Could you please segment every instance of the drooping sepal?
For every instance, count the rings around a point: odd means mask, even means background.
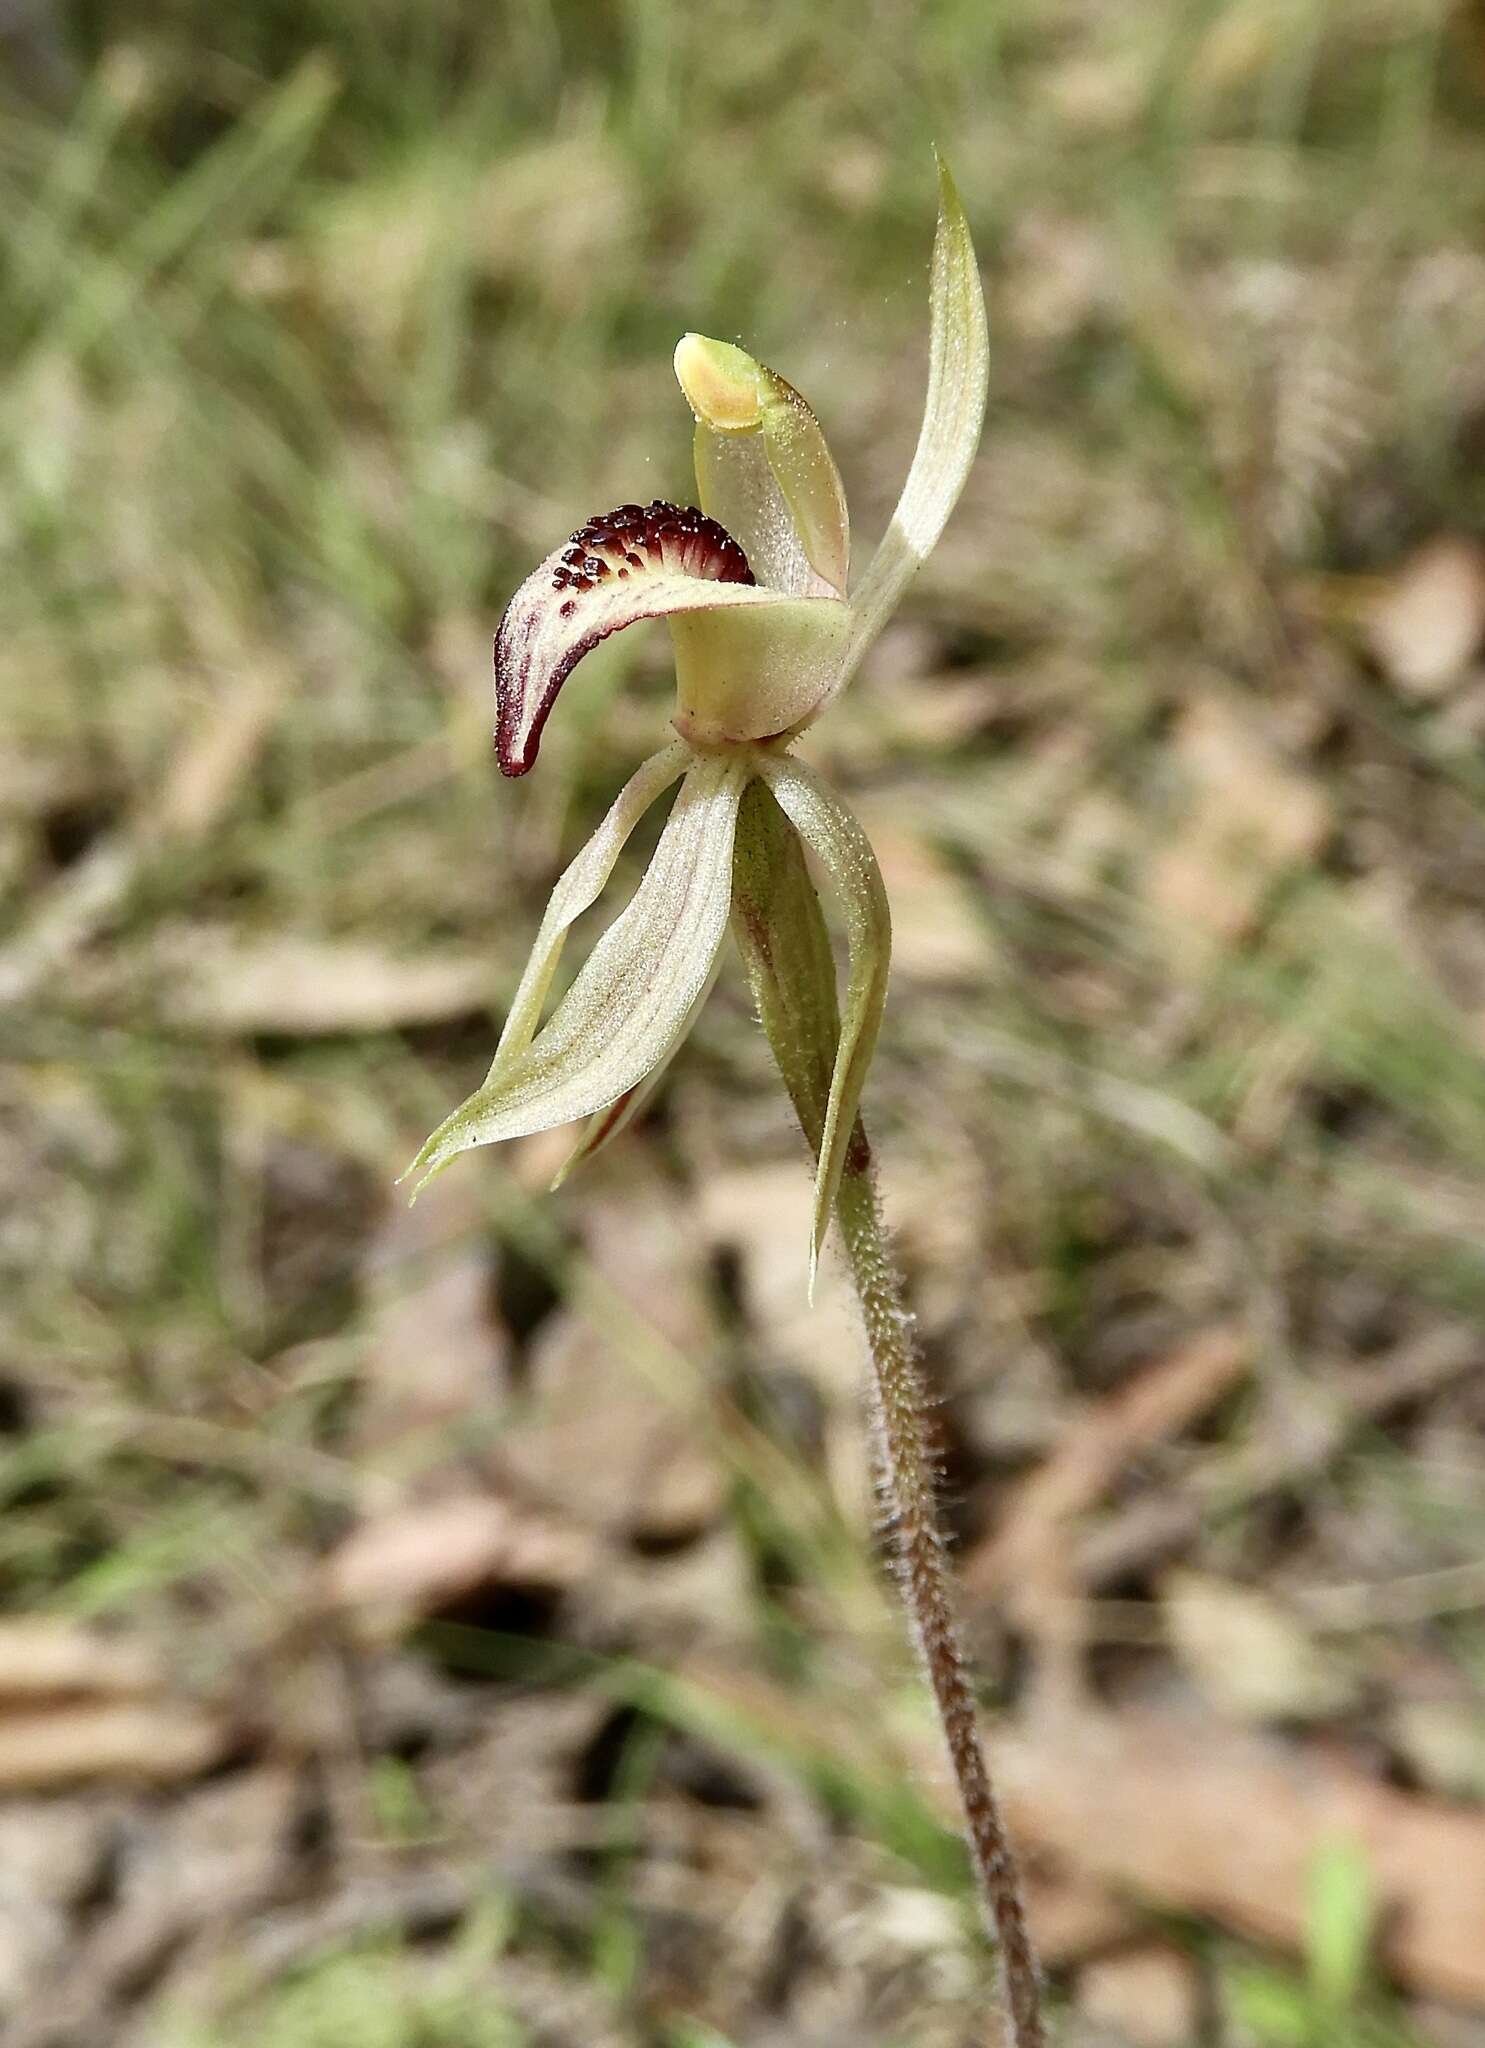
[[[763,583],[796,596],[846,596],[849,570],[849,521],[844,488],[819,422],[801,394],[786,380],[736,346],[690,333],[677,346],[674,361],[677,378],[696,418],[695,461],[702,507],[738,538]]]
[[[741,804],[734,848],[732,926],[761,1024],[811,1153],[819,1157],[839,1039],[839,1008],[835,962],[818,896],[808,872],[801,841],[765,782],[750,783]]]
[[[839,1187],[857,1137],[859,1103],[879,1031],[890,971],[891,927],[885,887],[872,849],[859,823],[821,779],[791,756],[760,754],[760,769],[784,818],[821,863],[844,912],[848,950],[847,982],[825,1105],[815,1148],[818,1160],[811,1251],[811,1287]],[[791,939],[799,967],[818,985],[829,948],[821,956],[818,936]],[[795,923],[810,916],[797,883],[783,870],[778,901],[786,884]],[[791,1029],[821,1035],[811,1016],[821,1007],[816,995],[807,1009],[795,1009]],[[818,1049],[790,1054],[803,1077]],[[812,1127],[800,1109],[807,1136]],[[784,1075],[792,1096],[797,1085]]]
[[[500,1051],[484,1084],[435,1131],[409,1170],[425,1180],[466,1149],[558,1126],[607,1109],[643,1082],[680,1042],[710,977],[727,926],[734,833],[739,798],[752,769],[745,757],[698,758],[688,772],[649,866],[631,902],[601,939],[549,1020],[522,1046]]]

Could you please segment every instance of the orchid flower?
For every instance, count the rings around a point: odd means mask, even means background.
[[[636,771],[553,892],[486,1080],[431,1136],[411,1170],[427,1178],[468,1148],[592,1118],[562,1177],[631,1121],[685,1036],[715,974],[734,901],[734,851],[743,793],[760,779],[840,896],[849,944],[848,978],[818,1152],[811,1274],[831,1217],[884,1004],[891,929],[882,878],[864,832],[830,788],[789,749],[843,689],[938,538],[965,482],[980,436],[987,386],[986,314],[970,232],[951,175],[939,163],[940,208],[931,271],[931,345],[925,412],[915,454],[894,516],[864,575],[852,589],[847,504],[839,475],[814,412],[788,382],[733,345],[688,333],[675,350],[675,373],[694,415],[698,507],[630,504],[584,523],[524,581],[507,607],[494,642],[498,762],[508,777],[533,768],[546,719],[575,664],[604,637],[642,620],[665,616],[673,638],[677,683],[674,737]],[[642,883],[544,1023],[541,1016],[569,926],[598,898],[629,835],[650,806],[678,779],[681,788]]]
[[[632,1119],[683,1039],[713,979],[730,920],[769,1044],[817,1162],[810,1279],[832,1214],[837,1218],[872,1363],[879,1469],[902,1590],[944,1734],[981,1899],[997,1940],[1012,2048],[1046,2048],[1039,1982],[1013,1855],[978,1735],[975,1700],[959,1641],[936,1498],[925,1385],[882,1223],[859,1104],[884,1005],[891,927],[883,882],[865,834],[838,797],[790,748],[842,690],[942,531],[976,454],[988,384],[985,310],[968,223],[943,163],[931,278],[931,338],[926,413],[897,511],[863,578],[852,588],[845,492],[814,413],[787,381],[733,345],[687,334],[676,349],[675,372],[694,415],[698,507],[629,504],[585,523],[523,583],[502,617],[495,643],[498,760],[507,776],[527,773],[563,681],[595,643],[642,618],[668,618],[678,675],[674,738],[637,770],[553,892],[485,1083],[434,1132],[411,1170],[427,1177],[467,1148],[591,1118],[565,1172],[606,1144]],[[568,928],[599,896],[631,831],[675,781],[682,784],[643,880],[544,1023],[543,1012]],[[848,954],[844,1001],[804,849],[816,856],[843,908]]]

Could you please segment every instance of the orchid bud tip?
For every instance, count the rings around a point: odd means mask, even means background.
[[[718,432],[749,432],[759,427],[762,415],[758,365],[744,351],[733,345],[689,332],[678,344],[674,356],[675,375],[698,421]]]

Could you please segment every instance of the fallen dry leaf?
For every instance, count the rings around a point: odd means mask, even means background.
[[[1485,1708],[1479,1701],[1463,1698],[1421,1698],[1398,1701],[1388,1716],[1387,1733],[1395,1749],[1424,1786],[1447,1797],[1485,1802]]]
[[[1138,119],[1149,94],[1148,61],[1138,49],[1124,51],[1110,46],[1091,54],[1079,54],[1045,69],[1039,91],[1052,115],[1072,133],[1096,136],[1119,133]]]
[[[1015,1835],[1033,1872],[1044,1864],[1083,1887],[1169,1911],[1200,1914],[1229,1929],[1303,1953],[1311,1927],[1311,1871],[1316,1847],[1338,1839],[1352,1842],[1368,1864],[1380,1906],[1380,1959],[1405,1987],[1418,1994],[1485,2006],[1485,1813],[1411,1795],[1372,1778],[1318,1747],[1263,1738],[1201,1715],[1082,1710],[1031,1717],[987,1729],[989,1757]],[[806,1704],[758,1672],[696,1661],[681,1671],[703,1700],[714,1699],[786,1754],[899,1775],[905,1770],[927,1787],[951,1825],[958,1820],[957,1801],[937,1747],[925,1738],[905,1757],[898,1736],[859,1706],[832,1710],[819,1698]]]
[[[8,1702],[61,1695],[130,1696],[157,1692],[165,1681],[157,1654],[136,1639],[112,1635],[68,1621],[46,1617],[21,1617],[0,1620],[0,1713]]]
[[[905,979],[982,986],[993,951],[990,931],[967,884],[922,834],[905,828],[899,805],[878,808],[868,804],[860,808],[861,821],[875,849],[893,910],[893,971]]]
[[[89,1962],[105,1979],[127,1973],[131,1965],[177,1943],[187,1932],[217,1918],[244,1915],[290,1881],[296,1850],[294,1831],[304,1794],[297,1771],[288,1765],[271,1765],[227,1773],[174,1803],[151,1824],[137,1829],[122,1875],[122,1897],[103,1929]]]
[[[1183,935],[1232,942],[1250,931],[1274,882],[1318,853],[1331,828],[1331,808],[1321,784],[1287,761],[1261,727],[1256,712],[1210,692],[1197,698],[1184,712],[1173,737],[1174,756],[1188,783],[1186,811],[1172,834],[1163,837],[1146,873],[1147,892],[1155,915],[1176,925]]]
[[[833,1773],[843,1767],[860,1772],[865,1783],[877,1772],[896,1780],[905,1771],[925,1788],[949,1825],[958,1826],[961,1812],[941,1753],[926,1745],[905,1757],[890,1717],[871,1718],[856,1707],[820,1694],[807,1699],[782,1687],[758,1668],[693,1655],[681,1664],[677,1675],[695,1688],[699,1703],[720,1702],[725,1715],[765,1731],[769,1757],[792,1755],[801,1762],[827,1758]],[[1039,1956],[1048,1967],[1066,1965],[1136,1934],[1141,1924],[1138,1913],[1073,1858],[1043,1854],[1039,1852],[1024,1865],[1026,1903]]]
[[[55,971],[84,948],[130,894],[154,853],[201,840],[228,809],[271,727],[288,680],[286,672],[257,664],[245,673],[235,648],[221,664],[232,679],[194,733],[189,735],[153,800],[142,804],[129,828],[99,842],[52,883],[32,920],[0,953],[0,1004],[18,1004],[30,998]],[[216,606],[204,592],[196,623],[207,655],[222,658]]]
[[[1210,1703],[1221,1713],[1243,1721],[1320,1720],[1345,1712],[1359,1697],[1359,1680],[1317,1642],[1301,1620],[1261,1590],[1196,1570],[1169,1572],[1161,1587],[1162,1607],[1173,1654]]]
[[[107,1856],[111,1818],[106,1804],[81,1796],[71,1800],[56,1798],[8,1799],[0,1810],[0,1866],[9,1884],[49,1906],[71,1906],[94,1886]]]
[[[746,1317],[773,1359],[786,1359],[811,1372],[830,1394],[853,1400],[860,1385],[861,1359],[859,1339],[848,1315],[844,1294],[829,1263],[821,1268],[814,1306],[808,1296],[808,1250],[813,1197],[812,1175],[801,1140],[796,1156],[745,1166],[703,1156],[697,1171],[700,1232],[713,1252],[724,1252],[735,1262],[736,1282]]]
[[[216,638],[224,664],[230,661],[219,696],[175,761],[144,824],[153,832],[190,843],[201,839],[229,809],[240,786],[248,776],[294,681],[287,667],[266,666],[258,649],[252,666],[244,667],[239,647],[217,624]],[[199,618],[208,618],[215,608],[203,593]]]
[[[324,1605],[353,1615],[359,1633],[372,1639],[396,1634],[418,1618],[437,1613],[485,1586],[509,1586],[555,1592],[567,1590],[592,1569],[595,1555],[591,1540],[577,1530],[488,1494],[467,1494],[406,1507],[361,1525],[328,1556],[321,1569],[318,1592]]]
[[[1328,1388],[1327,1414],[1313,1415],[1308,1428],[1297,1429],[1291,1417],[1283,1430],[1220,1453],[1210,1453],[1180,1489],[1137,1498],[1079,1537],[1076,1582],[1091,1591],[1115,1583],[1194,1542],[1215,1503],[1226,1508],[1301,1484],[1324,1469],[1364,1423],[1381,1421],[1397,1409],[1432,1395],[1480,1367],[1480,1339],[1472,1329],[1445,1326],[1366,1365],[1348,1361],[1342,1374],[1315,1373],[1315,1384]]]
[[[1005,319],[1019,334],[1033,343],[1063,343],[1092,321],[1117,311],[1121,286],[1116,248],[1094,222],[1068,214],[1032,210],[1016,223],[1007,253],[1009,272],[1001,293]]]
[[[738,1166],[702,1151],[701,1142],[712,1134],[698,1125],[698,1183],[701,1228],[714,1254],[724,1254],[732,1264],[741,1305],[757,1352],[773,1368],[794,1369],[820,1402],[822,1448],[836,1498],[868,1529],[877,1510],[870,1440],[859,1424],[863,1361],[860,1334],[846,1288],[832,1261],[823,1263],[812,1305],[808,1292],[808,1250],[813,1189],[801,1139],[797,1155],[766,1164]]]
[[[1292,19],[1284,0],[1233,0],[1199,38],[1189,60],[1191,85],[1202,94],[1217,97],[1235,93],[1275,65],[1292,34]]]
[[[643,1542],[675,1547],[697,1538],[719,1518],[727,1495],[728,1479],[708,1440],[704,1382],[688,1371],[686,1361],[704,1361],[716,1338],[698,1264],[694,1218],[675,1190],[630,1153],[622,1188],[592,1193],[582,1216],[588,1270],[574,1292],[580,1306],[559,1310],[540,1325],[529,1343],[520,1402],[513,1405],[497,1444],[501,1470],[527,1495],[581,1526]],[[617,1342],[612,1324],[616,1305],[635,1317],[627,1343]],[[642,1196],[636,1189],[636,1175],[648,1175]]]
[[[1401,691],[1428,700],[1442,695],[1459,680],[1485,641],[1485,550],[1475,539],[1446,533],[1428,541],[1369,589],[1363,617],[1368,644],[1381,669]]]
[[[434,1180],[411,1206],[394,1191],[362,1260],[368,1328],[351,1439],[358,1460],[374,1459],[382,1466],[403,1464],[413,1454],[424,1477],[442,1445],[450,1459],[467,1455],[471,1429],[488,1419],[507,1396],[511,1344],[494,1311],[495,1254],[488,1240],[475,1176],[445,1175]]]
[[[1033,1675],[1042,1708],[1076,1705],[1083,1690],[1088,1613],[1077,1573],[1074,1521],[1095,1502],[1139,1449],[1172,1434],[1210,1406],[1248,1366],[1249,1346],[1239,1331],[1221,1326],[1189,1342],[1146,1369],[1062,1433],[1051,1456],[1016,1489],[999,1530],[970,1554],[964,1574],[971,1599],[997,1599],[1035,1648]]]
[[[682,1544],[697,1537],[720,1515],[726,1494],[726,1478],[687,1411],[679,1389],[673,1400],[632,1361],[623,1357],[590,1322],[563,1312],[549,1319],[532,1342],[529,1365],[532,1399],[513,1414],[499,1441],[500,1466],[526,1493],[590,1528],[663,1545]]]
[[[33,2000],[36,1988],[62,1973],[70,1948],[70,1930],[66,1916],[52,1904],[11,1892],[9,1886],[0,1895],[0,2020],[10,2037],[11,2027]]]
[[[101,1849],[95,1876],[106,1876],[107,1905],[65,1922],[65,1967],[44,1967],[33,1973],[6,2039],[7,2048],[52,2048],[61,2041],[102,2040],[155,2048],[160,2026],[158,2007],[138,2031],[120,2023],[119,2007],[131,2005],[143,1983],[157,1984],[162,1971],[195,1954],[198,1963],[232,1943],[249,1915],[295,1889],[295,1866],[304,1849],[296,1825],[305,1816],[307,1790],[292,1767],[271,1765],[223,1774],[181,1797],[130,1801],[121,1840],[117,1820],[103,1832],[114,1853]]]
[[[1137,2048],[1180,2048],[1200,2037],[1202,1986],[1196,1966],[1188,1955],[1167,1943],[1146,1943],[1086,1962],[1077,1977],[1077,2007],[1084,2020],[1112,2031]]]
[[[9,2042],[13,2023],[32,2006],[42,1988],[57,1981],[75,1948],[73,1912],[95,1887],[108,1866],[110,1818],[104,1802],[50,1798],[5,1801],[0,1807],[0,2023]]]
[[[317,245],[304,279],[367,344],[395,350],[426,302],[428,283],[450,234],[458,228],[474,270],[506,285],[517,279],[558,305],[580,305],[597,263],[617,258],[634,213],[629,190],[607,135],[590,126],[546,138],[504,157],[495,171],[462,176],[457,159],[432,152],[375,180],[363,180],[328,202],[317,219]]]
[[[1046,1969],[1055,1970],[1124,1941],[1140,1929],[1138,1914],[1104,1887],[1065,1869],[1054,1875],[1033,1870],[1025,1879],[1026,1904],[1039,1960]]]
[[[369,942],[310,937],[285,933],[249,939],[230,927],[177,926],[160,938],[155,955],[156,986],[169,990],[172,1021],[191,1030],[221,1036],[278,1035],[313,1036],[383,1030],[435,1023],[478,1011],[489,1003],[494,988],[490,963],[484,957],[461,953],[400,956]]]
[[[1301,1952],[1309,1930],[1309,1875],[1316,1847],[1335,1838],[1354,1842],[1368,1864],[1381,1905],[1381,1960],[1410,1990],[1485,2006],[1485,1815],[1403,1793],[1308,1747],[1296,1749],[1243,1734],[1204,1717],[1189,1720],[1131,1711],[1068,1717],[996,1733],[990,1745],[1015,1832],[1030,1846],[1049,1849],[1087,1875],[1171,1910],[1201,1913],[1234,1930]]]
[[[78,1704],[0,1716],[0,1793],[45,1790],[94,1779],[117,1779],[162,1784],[193,1778],[221,1761],[232,1747],[233,1733],[224,1717],[182,1701],[155,1700]]]

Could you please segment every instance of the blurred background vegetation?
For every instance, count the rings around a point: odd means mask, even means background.
[[[462,1163],[409,1215],[391,1183],[429,1126],[479,1078],[551,880],[668,716],[664,634],[625,634],[584,665],[527,784],[500,787],[490,747],[489,636],[513,584],[583,517],[629,498],[689,496],[688,425],[667,361],[682,329],[739,337],[811,396],[848,478],[860,552],[884,523],[917,432],[937,138],[963,187],[985,266],[995,360],[984,454],[947,539],[846,703],[812,741],[877,838],[900,924],[895,990],[868,1103],[935,1386],[967,1609],[1066,2038],[1153,2047],[1485,2041],[1485,1390],[1485,767],[1485,12],[1439,0],[816,0],[795,10],[657,0],[5,2],[0,100],[0,721],[0,2031],[20,2048],[477,2048],[502,2043],[776,2048],[981,2042],[992,1964],[974,1928],[921,1699],[877,1572],[848,1314],[804,1305],[807,1178],[737,977],[726,977],[648,1121],[554,1201],[545,1139]]]

